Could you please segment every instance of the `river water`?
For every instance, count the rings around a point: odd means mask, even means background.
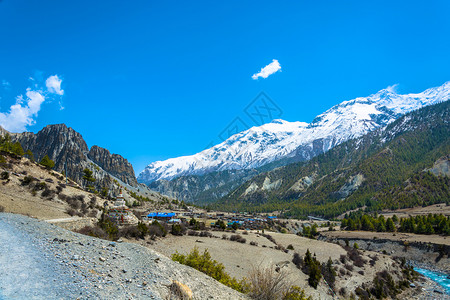
[[[446,293],[450,295],[450,280],[446,274],[432,271],[420,268],[415,267],[414,270],[421,274],[425,276],[442,286],[446,292]]]

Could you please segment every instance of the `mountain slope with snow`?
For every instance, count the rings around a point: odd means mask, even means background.
[[[222,143],[194,155],[175,158],[151,163],[139,174],[138,181],[146,184],[162,179],[170,180],[181,176],[194,175],[201,175],[216,171],[247,169],[253,169],[275,161],[288,158],[292,161],[305,161],[349,139],[359,137],[375,129],[385,126],[404,114],[422,107],[448,100],[450,96],[450,81],[441,86],[428,89],[421,93],[400,95],[388,88],[367,97],[361,97],[338,104],[317,117],[310,123],[276,120],[258,127],[254,127],[232,136]]]

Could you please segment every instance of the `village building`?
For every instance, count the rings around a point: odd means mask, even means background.
[[[112,208],[109,209],[108,213],[108,217],[114,222],[119,225],[132,224],[136,224],[138,223],[138,219],[136,217],[129,209],[126,205],[126,201],[121,190],[120,193],[115,200],[113,204]]]

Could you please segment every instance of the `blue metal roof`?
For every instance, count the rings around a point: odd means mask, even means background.
[[[147,215],[147,217],[158,217],[171,218],[175,216],[177,214],[173,213],[166,213],[156,212],[152,212]]]

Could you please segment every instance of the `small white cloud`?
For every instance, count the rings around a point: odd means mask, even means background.
[[[256,80],[257,79],[260,77],[265,78],[275,73],[280,70],[281,70],[281,66],[278,61],[279,60],[273,59],[273,61],[269,64],[263,68],[261,70],[259,73],[256,73],[252,75],[252,79]]]
[[[392,93],[397,93],[398,89],[398,85],[400,84],[395,84],[390,86],[389,86],[385,89],[388,91]]]
[[[54,75],[47,78],[46,83],[47,90],[51,93],[62,95],[64,94],[64,90],[61,89],[61,84],[62,80],[57,76],[59,75]]]
[[[2,86],[6,88],[9,88],[10,87],[10,83],[8,81],[4,80],[2,80]]]
[[[41,107],[41,104],[45,101],[45,97],[41,91],[33,91],[28,88],[26,94],[26,99],[21,95],[16,98],[16,103],[10,107],[10,111],[7,113],[0,113],[0,126],[9,131],[14,132],[21,132],[25,131],[27,126],[34,125],[35,123],[34,117],[36,117]]]

